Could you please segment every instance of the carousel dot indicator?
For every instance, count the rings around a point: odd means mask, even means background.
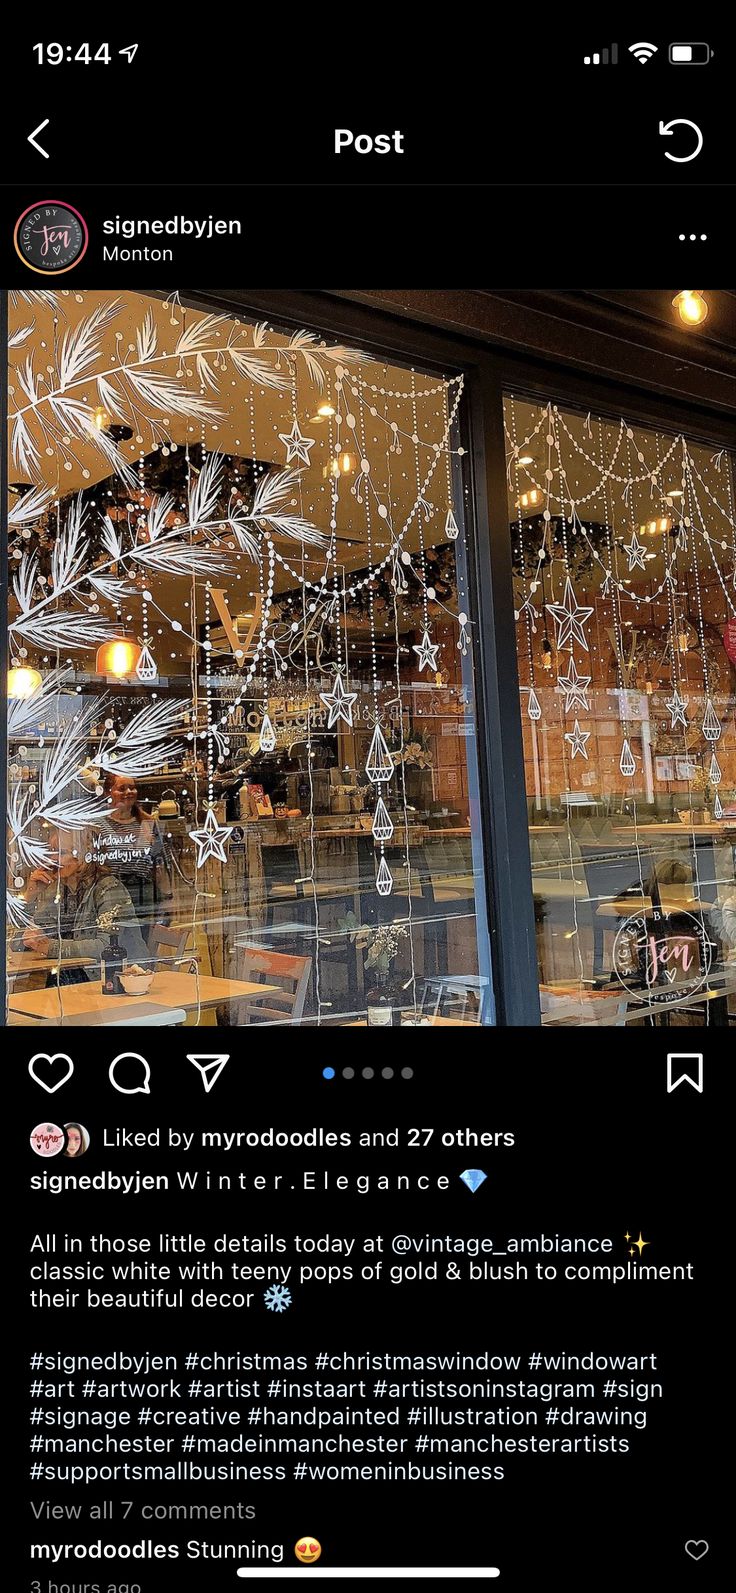
[[[401,1077],[407,1079],[412,1078],[414,1070],[410,1067],[405,1067],[401,1069]]]
[[[330,1080],[335,1077],[336,1071],[333,1067],[327,1066],[322,1071],[322,1075],[326,1080]]]
[[[346,1067],[342,1069],[342,1077],[348,1079],[352,1079],[355,1074],[354,1068],[350,1067]]]
[[[372,1079],[374,1076],[374,1072],[375,1070],[371,1067],[364,1067],[362,1070],[362,1077],[366,1079]]]

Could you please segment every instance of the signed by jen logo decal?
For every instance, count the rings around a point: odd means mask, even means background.
[[[43,274],[60,274],[72,268],[84,256],[88,241],[88,229],[83,217],[74,207],[60,201],[44,201],[30,207],[23,213],[16,224],[14,238],[17,253],[29,268]]]

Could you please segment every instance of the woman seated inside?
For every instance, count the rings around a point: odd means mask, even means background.
[[[58,962],[63,982],[79,982],[85,977],[95,981],[100,977],[100,964],[113,931],[127,958],[140,962],[150,958],[128,890],[107,864],[90,861],[91,853],[82,836],[52,831],[51,841],[52,853],[46,866],[34,870],[30,876],[27,903],[32,909],[34,921],[21,932],[22,948]],[[70,916],[60,913],[60,899],[64,888],[77,898]],[[88,966],[63,968],[82,959],[90,959]]]
[[[164,923],[169,915],[168,905],[172,899],[171,878],[165,843],[156,820],[146,813],[140,802],[135,778],[109,771],[104,778],[104,795],[110,805],[100,827],[104,834],[104,846],[116,853],[111,863],[118,879],[123,883],[133,902],[139,918]]]

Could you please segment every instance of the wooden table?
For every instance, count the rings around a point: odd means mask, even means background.
[[[693,896],[689,885],[679,885],[663,884],[660,888],[660,899],[658,911],[670,915],[685,912],[693,913],[702,911],[710,905],[699,898]],[[648,895],[635,894],[602,901],[596,910],[596,916],[626,918],[640,914],[649,916],[655,911],[652,897]]]
[[[99,1027],[102,1021],[105,1027],[120,1026],[151,1027],[184,1025],[187,1015],[183,1008],[163,1007],[148,1003],[129,1011],[121,1006],[116,1006],[111,1014],[107,1014],[103,1020],[97,1011],[68,1016],[56,1016],[53,1021],[54,1028],[95,1026]],[[10,1011],[7,1020],[9,1026],[46,1026],[49,1021]]]
[[[678,836],[690,839],[700,836],[708,837],[719,836],[727,837],[727,832],[734,830],[735,820],[723,820],[721,821],[695,825],[678,822],[642,822],[625,826],[613,826],[615,834],[628,837],[634,842],[637,834],[671,836]]]
[[[133,1014],[138,1007],[176,1008],[186,1011],[214,1008],[222,1004],[252,999],[279,992],[282,987],[256,982],[248,982],[173,971],[164,971],[154,975],[151,987],[145,995],[135,997],[102,995],[101,981],[88,981],[47,989],[13,993],[8,1002],[9,1014],[27,1016],[41,1022],[58,1022],[60,1015],[67,1020],[96,1014],[103,1022],[106,1017],[120,1017],[122,1011]]]
[[[686,991],[666,1002],[653,1001],[645,990],[639,992],[629,991],[622,985],[621,990],[582,990],[570,984],[542,985],[539,992],[554,998],[555,1004],[542,1013],[542,1025],[571,1024],[583,1027],[582,1018],[587,1006],[593,1025],[626,1024],[648,1016],[660,1016],[684,1006],[694,1006],[711,1002],[724,1003],[724,1022],[727,1021],[725,1002],[736,990],[736,964],[729,963],[710,973],[708,983],[699,989]]]
[[[60,965],[59,958],[42,957],[31,951],[14,952],[10,951],[7,956],[7,974],[9,978],[35,972],[55,972]],[[79,956],[63,960],[63,965],[68,968],[78,969],[92,965],[96,960],[89,957]]]
[[[466,1019],[453,1019],[440,1016],[436,1016],[431,1019],[429,1025],[401,1025],[406,1027],[413,1026],[457,1026],[476,1027],[481,1026],[477,1023]],[[352,1020],[347,1026],[367,1026],[367,1020],[362,1019],[360,1020]]]

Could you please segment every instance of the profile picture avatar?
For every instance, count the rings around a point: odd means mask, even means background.
[[[14,237],[16,252],[29,268],[42,274],[58,275],[72,268],[84,255],[88,242],[88,228],[81,213],[68,203],[51,200],[37,203],[24,211],[16,223]]]
[[[64,1155],[70,1158],[78,1158],[84,1155],[89,1147],[89,1133],[83,1125],[73,1122],[64,1124],[64,1129],[66,1141]]]
[[[38,1155],[45,1158],[59,1155],[64,1147],[66,1139],[65,1130],[57,1124],[45,1122],[37,1125],[33,1130],[30,1137],[31,1149]]]

